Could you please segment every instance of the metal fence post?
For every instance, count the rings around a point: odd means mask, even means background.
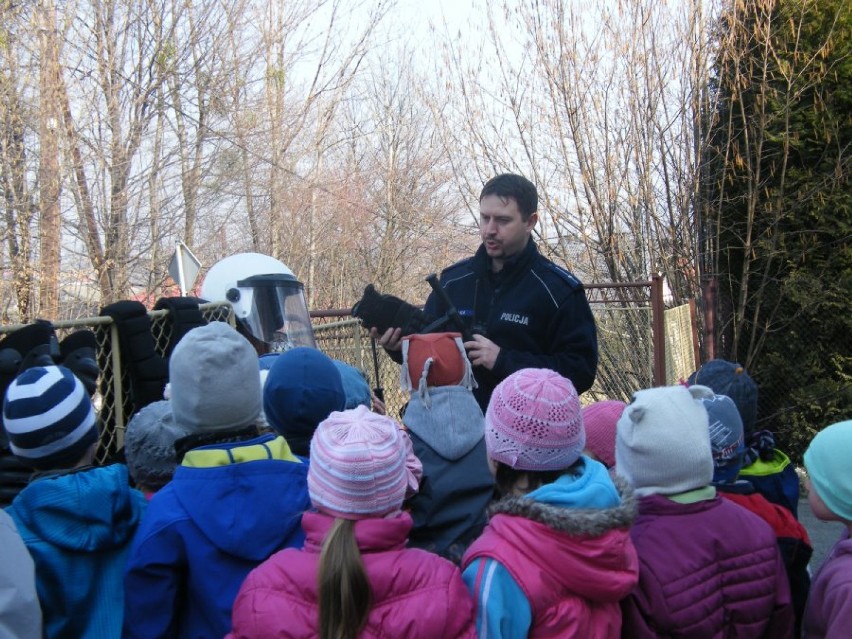
[[[114,400],[113,412],[114,422],[113,427],[116,440],[116,450],[120,450],[123,445],[124,432],[125,426],[124,401],[124,392],[122,384],[122,375],[121,356],[119,342],[118,324],[113,320],[109,325],[110,343],[110,356],[111,360],[113,377],[112,381]]]
[[[653,350],[653,382],[655,386],[664,386],[666,382],[665,341],[663,288],[663,277],[659,274],[653,274],[651,281],[652,332]]]

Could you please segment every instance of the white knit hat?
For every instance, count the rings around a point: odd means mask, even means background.
[[[639,496],[654,494],[672,495],[703,487],[712,481],[714,468],[709,433],[708,415],[701,398],[713,397],[713,392],[705,386],[692,386],[688,388],[679,385],[642,390],[635,393],[632,401],[625,409],[617,425],[616,448],[616,472],[624,477]]]

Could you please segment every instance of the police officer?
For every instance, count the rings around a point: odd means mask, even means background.
[[[582,284],[573,274],[542,256],[531,236],[537,220],[538,197],[535,185],[521,175],[501,174],[486,182],[479,197],[481,244],[475,255],[450,266],[441,273],[440,282],[450,299],[474,334],[473,339],[464,343],[479,387],[474,392],[484,412],[493,390],[500,381],[521,368],[548,368],[572,380],[579,394],[589,389],[594,381],[598,359],[596,326]],[[393,357],[401,349],[401,328],[390,328],[380,335],[374,327],[370,332]],[[426,301],[425,312],[433,316],[441,316],[447,310],[434,291]]]

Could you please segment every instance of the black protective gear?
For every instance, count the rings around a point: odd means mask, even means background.
[[[59,346],[62,365],[70,370],[83,384],[90,396],[94,394],[97,388],[97,382],[100,371],[97,361],[97,341],[94,332],[90,330],[79,330],[68,335],[60,342]]]
[[[43,366],[54,365],[59,356],[58,342],[52,324],[44,320],[38,320],[11,333],[0,341],[0,405],[5,395],[6,389],[22,371],[34,366]],[[10,504],[14,498],[28,483],[33,471],[14,456],[9,448],[8,440],[4,428],[0,427],[0,508]]]
[[[432,322],[433,318],[415,306],[397,297],[387,294],[380,294],[370,283],[365,289],[362,298],[353,306],[351,314],[361,320],[363,326],[369,328],[376,327],[379,333],[383,333],[389,328],[401,328],[403,336],[412,334],[419,333]]]
[[[52,324],[44,320],[38,320],[33,323],[25,326],[11,333],[0,341],[0,392],[5,396],[5,390],[19,373],[33,366],[39,366],[52,365],[59,356],[58,342]]]

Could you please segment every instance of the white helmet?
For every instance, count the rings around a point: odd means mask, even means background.
[[[316,347],[313,331],[304,295],[304,286],[296,278],[291,270],[276,258],[257,253],[241,253],[220,260],[209,269],[201,286],[201,297],[210,301],[227,301],[231,303],[239,324],[255,340],[266,344],[271,353],[299,346]]]

